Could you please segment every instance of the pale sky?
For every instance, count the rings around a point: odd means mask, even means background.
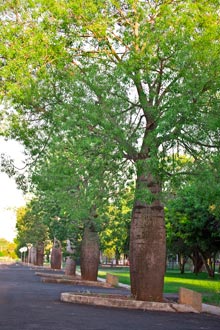
[[[13,179],[8,177],[7,174],[0,172],[0,238],[4,238],[12,242],[16,235],[15,226],[16,222],[16,218],[15,213],[17,208],[23,205],[25,205],[25,201],[24,196],[21,190],[17,189],[16,183]],[[4,153],[15,159],[15,166],[22,167],[25,157],[24,158],[23,148],[18,142],[14,141],[6,141],[0,136],[0,154]]]

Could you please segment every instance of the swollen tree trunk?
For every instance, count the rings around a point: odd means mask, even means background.
[[[70,254],[66,259],[65,271],[65,275],[75,276],[76,274],[76,261],[74,260],[75,250],[71,245],[71,242],[68,238],[67,241],[66,252]]]
[[[51,252],[51,269],[61,269],[62,263],[62,254],[61,243],[57,240],[55,240],[54,245]]]
[[[136,200],[134,204],[132,217],[130,237],[130,265],[131,287],[131,291],[134,298],[138,300],[149,301],[163,301],[163,292],[164,278],[166,263],[165,225],[164,216],[164,208],[159,200],[154,200],[150,205]],[[152,194],[157,194],[160,190],[160,186],[154,182],[151,175],[145,176],[142,175],[137,178],[137,190],[139,186],[149,188]]]
[[[99,251],[99,242],[98,235],[93,225],[84,228],[84,230],[83,239],[81,245],[80,265],[81,269],[81,273],[82,279],[90,281],[97,281],[98,272],[99,260],[100,256]]]
[[[37,263],[36,264],[37,260],[37,252],[36,247],[32,246],[30,250],[30,263],[36,265]]]
[[[65,275],[71,276],[75,276],[76,274],[76,264],[75,260],[73,260],[69,255],[66,260],[65,273]]]
[[[43,266],[44,258],[44,243],[42,242],[38,242],[37,246],[36,247],[36,265],[41,266]]]

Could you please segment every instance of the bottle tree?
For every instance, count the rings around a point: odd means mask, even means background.
[[[91,141],[88,136],[85,136],[85,132],[80,135],[80,142],[69,135],[69,128],[72,124],[70,118],[68,123],[61,125],[62,129],[54,135],[50,137],[50,144],[45,148],[45,152],[37,162],[31,166],[31,176],[30,180],[42,206],[46,213],[45,221],[52,235],[51,239],[55,237],[62,241],[71,239],[75,252],[75,256],[80,255],[80,262],[82,278],[86,280],[97,280],[99,260],[99,233],[102,228],[102,220],[101,216],[110,196],[105,186],[109,175],[106,171],[105,160],[101,157],[96,157],[97,153],[96,149],[100,147],[96,140]],[[95,153],[95,158],[93,154],[93,148]]]

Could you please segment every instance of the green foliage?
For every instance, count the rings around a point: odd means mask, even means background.
[[[129,247],[130,227],[132,206],[133,198],[133,193],[134,195],[133,189],[127,189],[122,196],[120,200],[115,203],[110,204],[105,214],[106,218],[106,223],[104,228],[100,234],[101,248],[105,255],[107,254],[107,251],[112,250],[113,254],[112,258],[114,257],[118,257],[122,254],[129,255]]]
[[[27,243],[32,243],[33,245],[37,245],[37,243],[45,242],[48,237],[48,229],[46,225],[44,224],[41,209],[39,209],[38,204],[34,201],[33,200],[30,204],[25,207],[22,207],[17,210],[17,223],[16,221],[17,234],[16,241],[18,245],[17,249],[18,249],[23,246],[26,246]]]
[[[3,66],[7,80],[3,80],[6,95],[22,104],[24,108],[19,108],[19,118],[22,113],[29,113],[37,118],[45,118],[53,108],[63,109],[64,103],[68,108],[68,114],[73,103],[71,112],[75,112],[75,124],[83,131],[87,125],[95,129],[95,134],[102,137],[103,130],[108,141],[112,139],[123,155],[131,159],[138,157],[139,146],[142,145],[141,151],[142,157],[148,144],[151,150],[152,166],[157,163],[157,158],[178,145],[188,152],[196,156],[205,145],[214,143],[218,125],[214,124],[217,116],[219,69],[218,64],[218,26],[217,3],[204,1],[198,5],[192,1],[181,1],[170,4],[144,3],[140,1],[126,1],[123,6],[119,1],[99,2],[88,1],[82,7],[81,2],[70,1],[38,2],[38,6],[34,6],[32,1],[16,3],[20,10],[17,19],[13,19],[13,8],[5,3],[4,13],[11,13],[3,20],[2,35],[6,34],[8,40],[14,36],[14,28],[18,29],[18,37],[12,45],[20,50],[14,58],[11,54],[14,49],[3,44],[3,51],[9,52]],[[155,129],[148,129],[145,135],[146,122]],[[24,99],[18,99],[16,88]],[[11,78],[8,70],[13,71],[15,78]],[[105,155],[111,153],[106,144]],[[211,127],[213,134],[208,135]],[[200,142],[200,149],[195,147]],[[143,143],[138,142],[142,136]],[[30,78],[34,71],[34,79]],[[29,134],[37,134],[31,130]],[[154,169],[158,173],[158,165]],[[8,89],[7,81],[11,82]],[[133,90],[133,96],[128,90]],[[18,44],[22,39],[23,45]],[[81,118],[78,125],[79,114]],[[30,122],[26,129],[30,128]],[[31,22],[30,26],[26,22]]]
[[[17,257],[15,252],[16,246],[16,244],[14,243],[9,242],[5,239],[1,238],[3,239],[0,239],[0,257],[9,257],[13,259],[15,259]]]
[[[219,239],[219,234],[220,222],[215,205],[219,187],[217,182],[213,185],[207,186],[203,184],[212,176],[211,172],[202,172],[204,176],[204,173],[209,174],[202,183],[200,176],[195,177],[176,190],[174,197],[167,202],[166,219],[167,236],[168,248],[174,253],[181,253],[189,256],[196,249],[206,258],[210,258],[215,257],[216,253],[220,250]]]

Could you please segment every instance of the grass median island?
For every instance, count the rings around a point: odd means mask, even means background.
[[[202,293],[203,297],[203,302],[213,304],[220,306],[220,274],[216,274],[214,279],[210,279],[206,273],[200,273],[197,275],[193,274],[195,273],[187,272],[184,274],[180,274],[180,272],[176,270],[166,271],[165,280],[164,293],[178,293],[180,287],[184,287],[198,292]],[[118,276],[120,284],[121,283],[130,285],[130,276],[128,267],[100,267],[99,270],[98,276],[102,278],[106,278],[106,273],[110,273],[114,275]]]

